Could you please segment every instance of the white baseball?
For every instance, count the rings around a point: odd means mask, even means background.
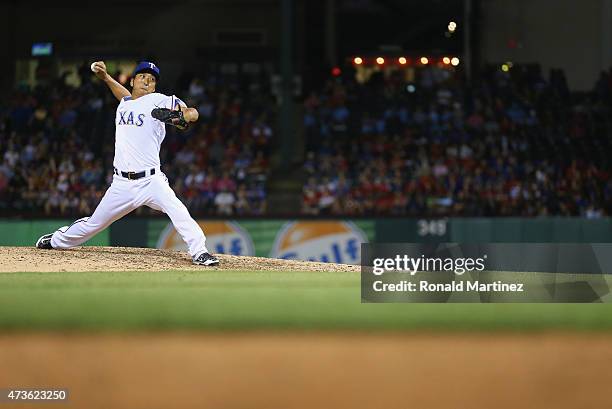
[[[90,67],[92,72],[96,73],[94,72],[96,72],[95,67],[95,63],[96,62],[92,63]]]

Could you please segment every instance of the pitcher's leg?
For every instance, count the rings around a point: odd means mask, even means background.
[[[51,241],[52,248],[69,248],[82,244],[117,220],[133,210],[133,200],[130,196],[128,191],[117,186],[114,182],[108,189],[91,217],[87,217],[77,220],[66,228],[61,228],[54,232]]]
[[[150,195],[150,199],[147,205],[155,209],[160,209],[169,216],[176,230],[180,235],[188,247],[188,251],[192,258],[208,251],[205,244],[206,238],[202,230],[195,220],[190,215],[185,205],[181,202],[165,180],[164,176],[160,175],[152,185]]]

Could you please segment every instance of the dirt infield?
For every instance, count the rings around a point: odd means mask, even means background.
[[[591,334],[585,336],[557,334],[505,335],[437,335],[411,334],[394,335],[293,333],[289,334],[170,334],[106,335],[16,334],[0,336],[0,387],[64,387],[70,390],[70,404],[52,405],[58,407],[101,409],[168,408],[281,408],[285,409],[340,408],[497,408],[609,408],[608,388],[612,378],[609,365],[612,360],[612,336]],[[4,408],[40,408],[40,404],[0,405]]]
[[[220,267],[203,267],[193,265],[188,253],[171,250],[140,248],[114,247],[79,247],[68,250],[41,250],[31,247],[0,247],[0,272],[43,272],[66,271],[144,271],[186,270],[216,269],[227,270],[330,271],[359,271],[359,266],[324,263],[283,260],[259,257],[251,257],[224,255],[219,255]]]

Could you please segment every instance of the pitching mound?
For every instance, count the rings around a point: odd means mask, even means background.
[[[220,262],[219,267],[205,267],[193,265],[188,254],[180,251],[143,248],[111,247],[79,247],[67,250],[41,250],[29,247],[0,247],[0,272],[27,272],[88,271],[135,271],[194,270],[212,269],[223,270],[258,270],[281,271],[334,271],[359,272],[359,266],[274,259],[268,258],[225,255],[218,255]]]

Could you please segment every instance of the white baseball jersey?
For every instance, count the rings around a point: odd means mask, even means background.
[[[116,131],[114,168],[125,171],[141,171],[147,169],[160,167],[159,151],[166,134],[165,124],[151,117],[151,111],[156,108],[177,109],[179,105],[186,106],[183,102],[175,96],[169,96],[159,93],[152,93],[133,100],[131,97],[124,97],[117,108],[115,121]]]
[[[50,239],[53,248],[68,248],[80,245],[115,221],[139,207],[144,205],[164,212],[169,216],[175,228],[187,245],[190,255],[194,258],[207,251],[205,243],[206,239],[202,230],[189,214],[188,210],[171,189],[165,176],[160,169],[159,151],[166,133],[165,124],[151,117],[151,111],[156,108],[176,109],[180,105],[186,105],[175,96],[168,96],[158,93],[151,93],[133,100],[127,96],[120,101],[115,117],[116,131],[114,166],[116,170],[112,183],[91,217],[87,217],[77,220],[72,225],[59,228]],[[144,176],[137,179],[122,176],[122,172],[144,172]]]

